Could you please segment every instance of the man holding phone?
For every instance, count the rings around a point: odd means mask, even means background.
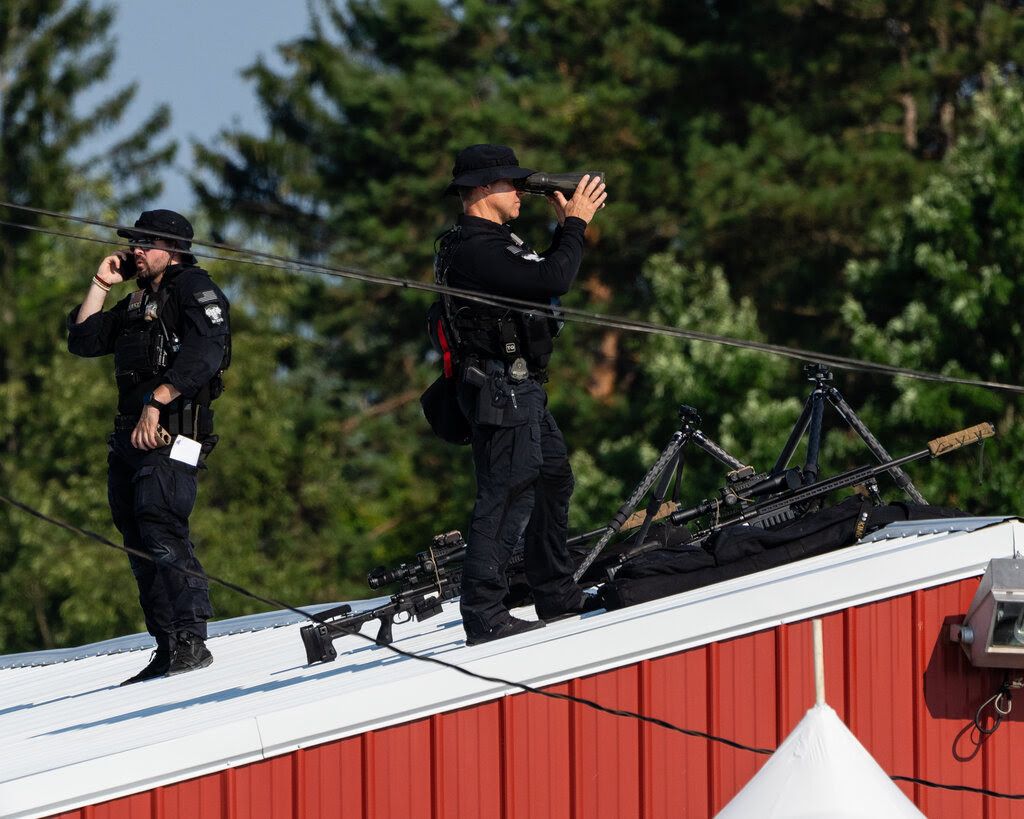
[[[68,314],[68,351],[85,358],[113,354],[119,409],[109,441],[108,494],[112,515],[128,549],[147,629],[156,641],[156,651],[148,665],[123,685],[210,666],[213,658],[205,644],[207,620],[213,616],[208,583],[189,537],[189,519],[196,498],[198,473],[216,442],[211,403],[223,390],[221,377],[230,360],[229,301],[190,252],[193,228],[186,218],[169,209],[143,212],[132,229],[118,229],[118,235],[129,240],[130,247],[104,257],[82,304]],[[127,280],[136,280],[138,287],[108,310],[103,310],[108,291]]]

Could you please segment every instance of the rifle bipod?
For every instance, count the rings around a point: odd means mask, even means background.
[[[824,401],[828,400],[842,418],[860,437],[879,462],[893,461],[892,457],[832,384],[832,373],[825,364],[806,364],[804,369],[807,376],[815,385],[806,400],[803,410],[770,474],[774,476],[780,474],[786,469],[800,439],[807,430],[808,438],[805,463],[803,470],[803,481],[806,485],[817,479],[819,469],[818,465]],[[904,470],[899,466],[893,466],[888,470],[898,485],[916,503],[923,504],[927,503]],[[869,491],[874,491],[873,487],[868,487]],[[877,501],[877,493],[873,496]]]

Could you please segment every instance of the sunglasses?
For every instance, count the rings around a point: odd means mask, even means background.
[[[137,250],[147,251],[156,247],[156,237],[148,236],[138,236],[128,246],[130,251],[134,253]]]

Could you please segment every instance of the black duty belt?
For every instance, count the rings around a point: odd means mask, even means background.
[[[203,441],[213,433],[213,411],[208,407],[196,404],[188,399],[180,410],[166,411],[161,412],[160,422],[166,431],[171,435],[181,434],[199,441]],[[129,431],[134,429],[138,423],[140,416],[135,414],[120,414],[115,416],[114,423],[115,431]]]
[[[511,383],[521,383],[527,380],[533,380],[543,385],[549,381],[547,369],[540,369],[527,365],[523,359],[523,365],[526,369],[526,375],[523,374],[523,370],[515,367],[514,363],[495,358],[491,359],[481,359],[471,355],[465,359],[463,363],[464,368],[472,366],[488,373],[493,373],[500,370]]]

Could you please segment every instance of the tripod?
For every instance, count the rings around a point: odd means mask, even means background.
[[[775,465],[768,475],[758,474],[754,468],[744,464],[708,438],[697,427],[702,419],[692,407],[681,405],[679,411],[681,427],[607,526],[570,539],[570,545],[601,535],[600,539],[587,555],[573,576],[577,582],[615,534],[621,530],[649,490],[654,487],[636,541],[642,544],[653,521],[659,516],[670,481],[675,473],[677,494],[684,464],[682,447],[692,441],[732,470],[727,477],[727,488],[723,492],[723,501],[728,504],[740,501],[741,495],[749,497],[786,491],[813,484],[820,473],[818,464],[825,400],[830,403],[849,426],[856,431],[880,464],[893,461],[892,457],[864,424],[831,383],[832,375],[826,364],[806,364],[804,370],[814,386],[794,427]],[[671,519],[673,524],[680,524],[718,509],[720,501],[704,501],[696,506],[673,513]],[[897,464],[886,470],[915,503],[927,503],[904,470]],[[800,441],[809,429],[804,469],[787,468]],[[882,502],[875,481],[873,477],[864,483],[876,505]]]
[[[804,369],[814,386],[805,403],[803,410],[770,474],[774,476],[782,474],[786,469],[800,440],[809,427],[806,460],[803,470],[803,483],[807,485],[816,481],[819,472],[818,461],[825,399],[834,407],[841,417],[861,438],[880,463],[892,461],[892,457],[864,424],[831,383],[832,375],[827,365],[818,363],[805,365]],[[905,491],[915,503],[927,504],[905,471],[900,466],[894,466],[889,471],[899,487]],[[873,483],[869,489],[878,501],[877,490]]]
[[[702,420],[695,409],[682,404],[679,409],[680,427],[626,501],[619,509],[606,527],[572,539],[569,544],[601,533],[601,538],[586,556],[574,574],[574,579],[578,581],[614,535],[622,528],[649,490],[654,487],[636,540],[641,544],[664,502],[669,485],[675,473],[677,493],[684,464],[683,449],[690,440],[735,472],[753,471],[705,435],[697,426]]]

